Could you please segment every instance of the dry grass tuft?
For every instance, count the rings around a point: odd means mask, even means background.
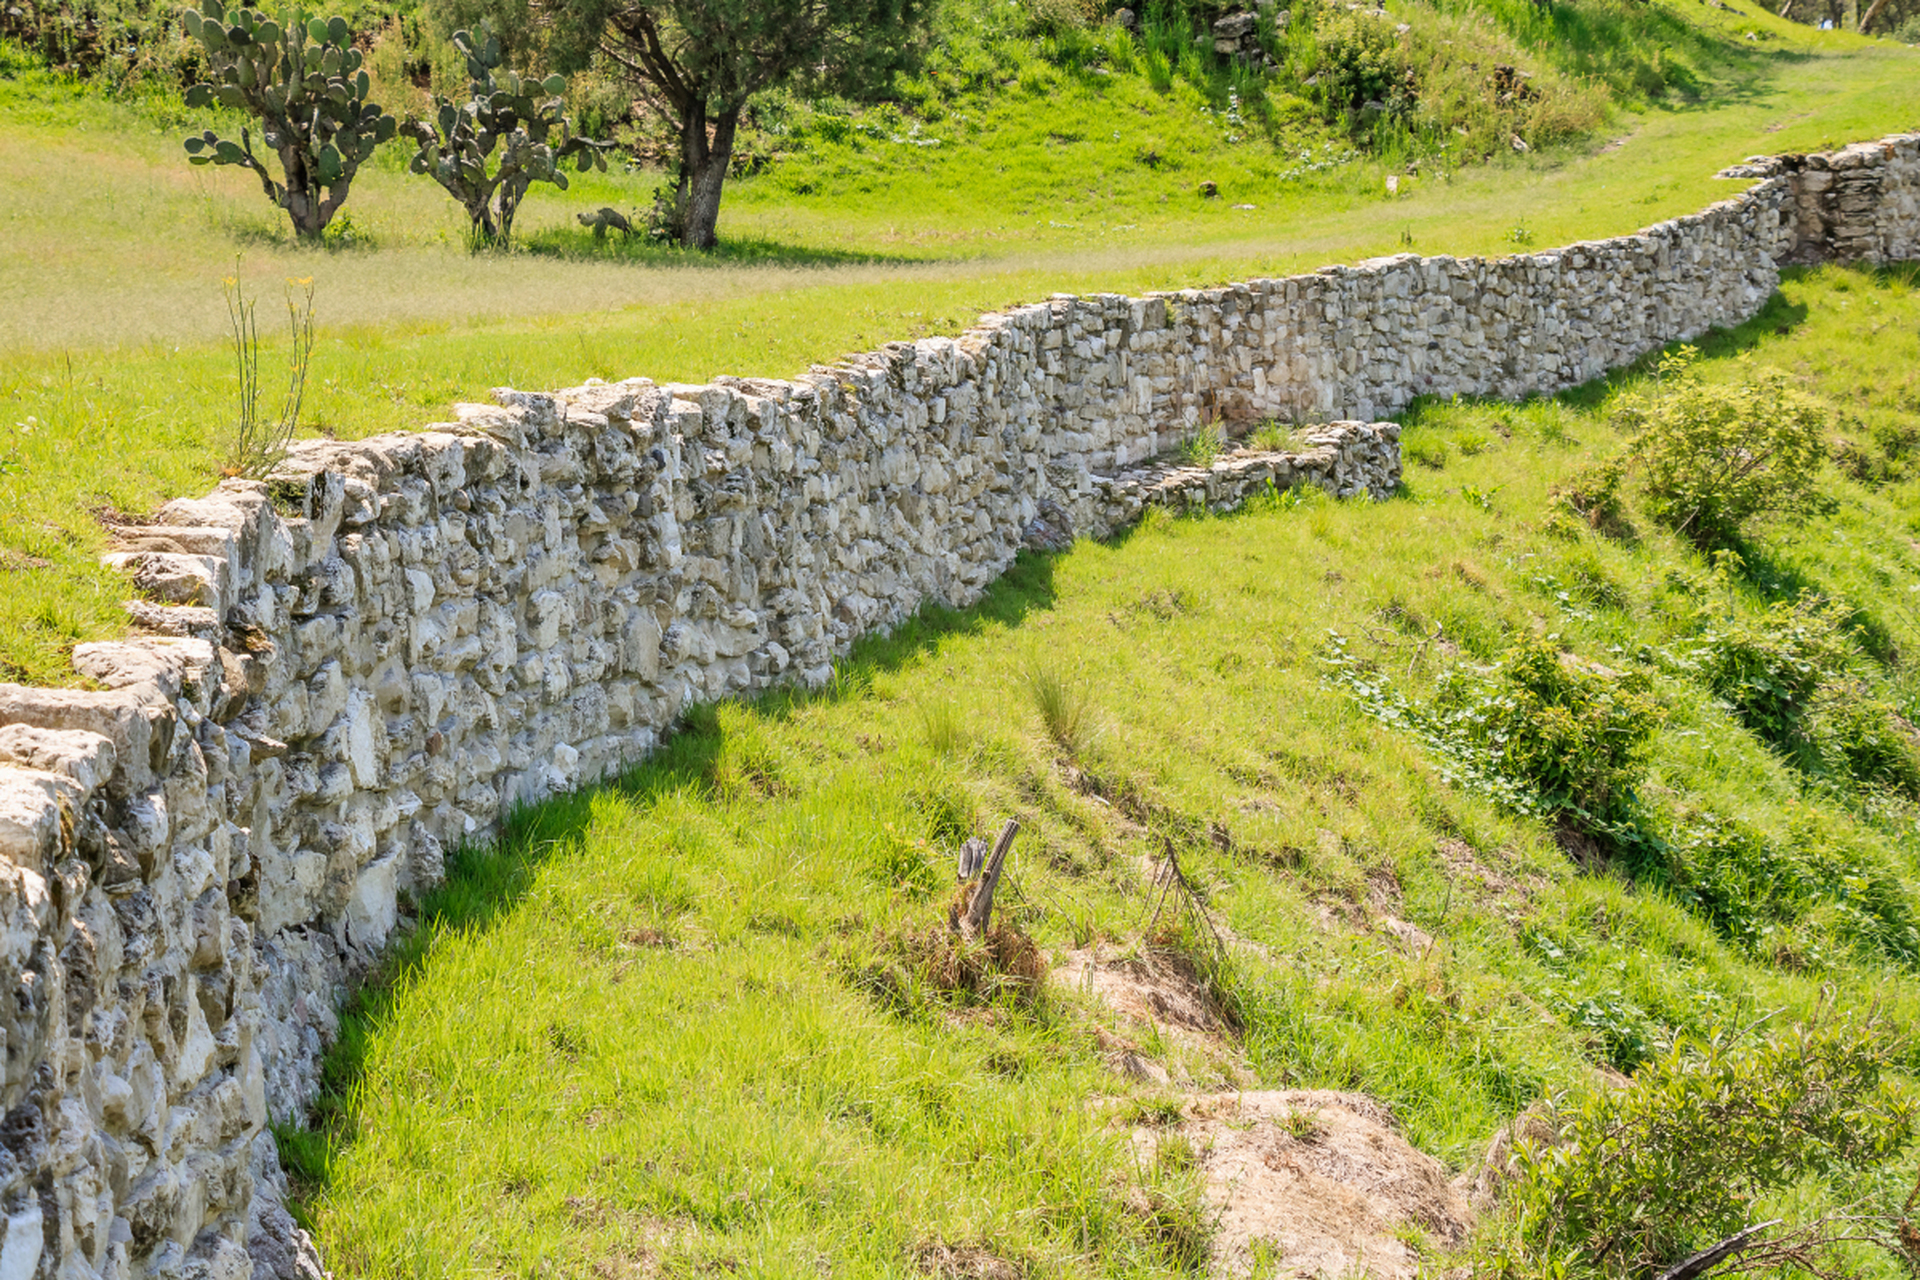
[[[1030,1012],[1042,1003],[1046,988],[1047,964],[1032,939],[1017,927],[1003,922],[975,939],[967,939],[943,924],[897,932],[879,931],[874,935],[872,959],[849,966],[851,979],[886,1006],[903,1015],[915,1014],[929,1004],[968,1006],[1006,1003]]]
[[[912,1250],[914,1268],[926,1275],[944,1280],[1022,1280],[1026,1273],[1024,1265],[999,1255],[983,1243],[969,1242],[950,1244],[936,1237],[922,1242]]]

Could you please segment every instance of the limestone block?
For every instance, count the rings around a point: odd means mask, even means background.
[[[105,784],[114,772],[117,758],[112,739],[91,730],[77,729],[42,729],[19,723],[0,726],[0,763],[37,771],[64,775],[77,783],[81,802]]]
[[[397,922],[397,893],[400,864],[398,858],[388,857],[377,860],[361,869],[355,880],[344,914],[346,934],[350,944],[368,953],[383,945]]]
[[[64,854],[72,838],[74,801],[83,794],[78,784],[67,776],[38,770],[9,767],[0,769],[0,856],[13,866],[44,875]]]
[[[206,607],[222,615],[229,600],[229,562],[226,558],[155,551],[113,552],[103,558],[103,563],[130,576],[136,589],[149,599],[160,603]]]

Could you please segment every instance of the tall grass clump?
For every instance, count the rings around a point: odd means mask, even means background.
[[[1078,755],[1090,746],[1098,735],[1099,725],[1090,690],[1082,681],[1064,674],[1057,668],[1036,660],[1028,665],[1022,676],[1024,687],[1048,735],[1054,743],[1071,755]]]

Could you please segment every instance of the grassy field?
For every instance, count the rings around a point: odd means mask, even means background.
[[[1337,160],[1352,148],[1346,137],[1279,102],[1271,125],[1236,133],[1210,105],[1222,86],[1021,63],[1034,86],[928,100],[937,149],[846,130],[730,186],[717,256],[596,244],[571,219],[579,208],[644,205],[657,177],[648,173],[589,175],[563,195],[538,187],[523,215],[524,252],[469,255],[456,208],[387,150],[356,183],[345,244],[327,252],[295,248],[251,183],[231,171],[188,167],[178,147],[188,115],[163,99],[107,100],[0,55],[0,236],[0,294],[10,303],[0,315],[0,539],[12,588],[0,604],[0,663],[18,679],[64,681],[71,644],[118,631],[124,583],[95,563],[104,537],[91,511],[141,512],[214,481],[230,436],[234,388],[221,281],[232,274],[266,306],[270,379],[279,296],[289,279],[313,280],[319,336],[302,429],[349,438],[426,423],[495,386],[554,387],[593,377],[700,380],[718,373],[779,376],[886,340],[961,330],[983,311],[1065,290],[1170,288],[1300,270],[1391,251],[1493,253],[1627,231],[1725,195],[1710,174],[1749,153],[1835,144],[1920,123],[1920,53],[1780,21],[1744,2],[1711,11],[1690,0],[1655,0],[1642,44],[1620,37],[1620,66],[1573,62],[1541,74],[1621,79],[1666,47],[1699,91],[1617,116],[1594,142],[1413,174],[1393,149],[1301,174],[1301,153]],[[1527,6],[1488,39],[1577,51],[1605,44],[1524,26]],[[1467,18],[1410,4],[1409,14],[1439,32]],[[1195,190],[1201,176],[1222,184],[1222,198],[1204,201]],[[1403,180],[1398,197],[1385,193],[1390,160]]]
[[[1759,531],[1744,575],[1715,579],[1699,554],[1634,513],[1631,538],[1552,531],[1550,486],[1620,446],[1609,411],[1647,384],[1639,374],[1528,406],[1430,403],[1409,416],[1407,490],[1386,504],[1280,500],[1235,517],[1155,521],[1116,541],[1023,560],[973,611],[929,614],[841,665],[830,691],[699,710],[658,759],[611,784],[522,815],[498,850],[467,853],[349,1022],[313,1132],[282,1135],[331,1266],[353,1275],[907,1274],[931,1242],[980,1247],[1036,1276],[1151,1275],[1189,1270],[1207,1225],[1190,1172],[1136,1159],[1126,1134],[1171,1096],[1107,1068],[1116,1036],[1197,1088],[1231,1082],[1365,1090],[1389,1102],[1415,1144],[1465,1168],[1499,1125],[1531,1102],[1634,1067],[1676,1041],[1877,1007],[1910,1074],[1920,1022],[1920,847],[1914,802],[1798,773],[1672,662],[1709,627],[1811,589],[1846,602],[1879,658],[1858,657],[1863,681],[1918,719],[1920,479],[1883,475],[1872,487],[1829,475],[1824,515]],[[1551,633],[1580,657],[1644,673],[1669,718],[1655,739],[1644,799],[1672,831],[1700,822],[1746,831],[1772,871],[1732,894],[1704,891],[1710,852],[1691,845],[1671,866],[1576,865],[1543,822],[1498,807],[1332,680],[1336,636],[1373,677],[1425,698],[1446,675],[1499,659],[1516,636]],[[1098,943],[1121,952],[1206,954],[1193,932],[1148,934],[1145,861],[1173,847],[1234,942],[1228,963],[1203,970],[1243,1030],[1213,1049],[1123,1022],[1086,993],[1057,985],[1038,1001],[949,999],[898,958],[911,939],[943,928],[953,847],[1018,815],[1011,917],[1051,954]],[[1792,277],[1768,314],[1707,344],[1709,381],[1778,366],[1831,399],[1860,438],[1920,433],[1920,296],[1914,274],[1823,270]],[[1873,1189],[1843,1178],[1802,1182],[1781,1201],[1799,1214]],[[1430,950],[1403,946],[1387,923],[1407,920],[1438,940]]]

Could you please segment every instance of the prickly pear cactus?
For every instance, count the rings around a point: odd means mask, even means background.
[[[217,103],[246,113],[256,121],[264,148],[278,159],[278,178],[255,151],[253,128],[242,127],[238,143],[209,130],[184,142],[192,164],[242,165],[256,173],[268,198],[287,211],[298,235],[317,239],[347,197],[353,177],[378,144],[396,136],[396,119],[368,99],[371,85],[347,23],[341,17],[319,18],[294,9],[281,21],[247,8],[226,9],[220,0],[201,0],[182,14],[187,33],[205,49],[209,79],[186,90],[187,106],[199,108]]]
[[[477,244],[502,245],[508,243],[518,205],[533,181],[547,182],[565,190],[569,184],[562,166],[570,161],[579,172],[594,167],[604,172],[606,143],[573,136],[564,112],[565,78],[555,74],[539,80],[502,69],[503,53],[499,42],[483,24],[477,32],[457,31],[453,43],[465,57],[471,80],[469,100],[461,104],[437,97],[432,120],[409,117],[400,131],[417,144],[410,171],[433,178],[467,209]]]

